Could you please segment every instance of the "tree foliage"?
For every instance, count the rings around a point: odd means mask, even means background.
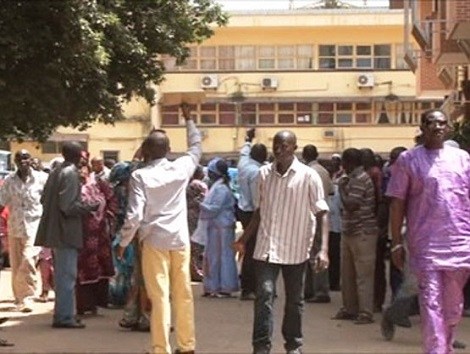
[[[31,138],[43,140],[58,126],[68,126],[84,128],[96,120],[111,124],[122,117],[122,104],[136,94],[145,97],[150,104],[155,94],[148,83],[158,84],[163,79],[164,67],[160,54],[175,56],[180,64],[189,54],[187,44],[201,41],[213,35],[212,24],[224,25],[227,19],[219,6],[212,0],[0,0],[0,137]]]

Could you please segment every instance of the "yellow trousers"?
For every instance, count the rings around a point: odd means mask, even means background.
[[[173,316],[176,335],[176,343],[178,350],[182,352],[195,350],[194,307],[190,276],[190,247],[180,250],[171,251],[158,249],[144,242],[142,253],[142,266],[145,286],[152,304],[151,319],[151,338],[153,353],[159,353],[172,354],[169,338],[173,310]]]
[[[34,238],[23,238],[13,237],[9,236],[9,255],[10,259],[12,288],[16,303],[22,303],[25,299],[33,297],[37,291],[38,283],[36,266],[36,262],[40,249],[40,248],[34,246]]]

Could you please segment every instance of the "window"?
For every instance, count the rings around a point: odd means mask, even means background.
[[[256,104],[254,103],[242,103],[241,106],[241,124],[244,125],[255,125],[256,123]]]
[[[217,70],[216,50],[216,47],[212,46],[204,46],[200,47],[200,69],[203,71]]]
[[[278,69],[294,69],[295,67],[296,46],[279,46],[278,49]]]
[[[208,103],[204,103],[206,104],[201,104],[200,120],[200,124],[215,124],[217,115],[216,108],[216,104]]]
[[[319,103],[318,106],[318,116],[317,123],[321,125],[322,124],[333,124],[334,122],[334,103]]]
[[[198,47],[194,46],[190,47],[189,48],[190,54],[183,65],[182,64],[182,69],[185,70],[197,70],[198,68],[198,58],[197,60],[198,52]]]
[[[62,147],[63,143],[67,140],[61,141],[51,140],[45,142],[41,144],[41,150],[43,154],[60,154],[62,151]],[[88,150],[88,145],[86,141],[79,141],[80,146],[81,145],[84,150]]]
[[[233,46],[220,46],[219,49],[218,47],[219,51],[218,68],[221,70],[234,70],[235,68],[235,47]]]
[[[109,160],[113,160],[116,162],[120,161],[119,160],[119,151],[111,150],[105,150],[103,151],[102,152],[103,159],[104,161]]]
[[[395,47],[395,68],[398,69],[408,69],[408,66],[404,60],[405,52],[404,44],[397,44]]]
[[[262,103],[258,104],[258,106],[259,111],[258,120],[259,124],[274,124],[275,122],[275,104],[273,103]]]
[[[235,67],[236,70],[256,70],[256,46],[236,46],[235,49],[235,60],[236,58]]]
[[[359,45],[355,46],[351,45],[319,45],[319,69],[326,69],[391,69],[391,45]]]
[[[236,118],[237,114],[236,109],[236,105],[234,104],[219,104],[219,124],[224,125],[235,125],[236,123]]]
[[[179,123],[179,106],[175,105],[171,106],[163,106],[162,109],[162,124],[165,125],[178,125]]]
[[[314,54],[312,45],[300,45],[298,46],[297,47],[297,69],[313,69],[313,61]]]
[[[307,124],[311,125],[312,123],[312,107],[311,103],[297,103],[296,120],[297,124]]]
[[[275,46],[259,46],[258,49],[258,68],[261,69],[274,69],[276,65],[276,50]]]

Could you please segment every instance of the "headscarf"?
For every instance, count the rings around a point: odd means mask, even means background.
[[[131,168],[131,164],[128,162],[117,162],[113,167],[110,172],[109,178],[109,182],[114,186],[116,186],[129,180],[131,176],[132,169]]]
[[[219,161],[223,160],[223,159],[219,157],[216,157],[209,161],[207,168],[208,170],[209,171],[219,176],[223,176],[224,174],[223,172],[218,169],[217,164]]]

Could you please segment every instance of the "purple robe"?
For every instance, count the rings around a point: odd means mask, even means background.
[[[386,194],[406,201],[407,239],[409,250],[410,267],[417,274],[420,291],[420,301],[422,325],[423,349],[425,353],[453,353],[452,345],[454,330],[460,319],[463,308],[463,297],[462,290],[470,273],[470,157],[465,151],[447,146],[440,149],[427,149],[422,145],[401,154],[392,168],[392,175]]]

